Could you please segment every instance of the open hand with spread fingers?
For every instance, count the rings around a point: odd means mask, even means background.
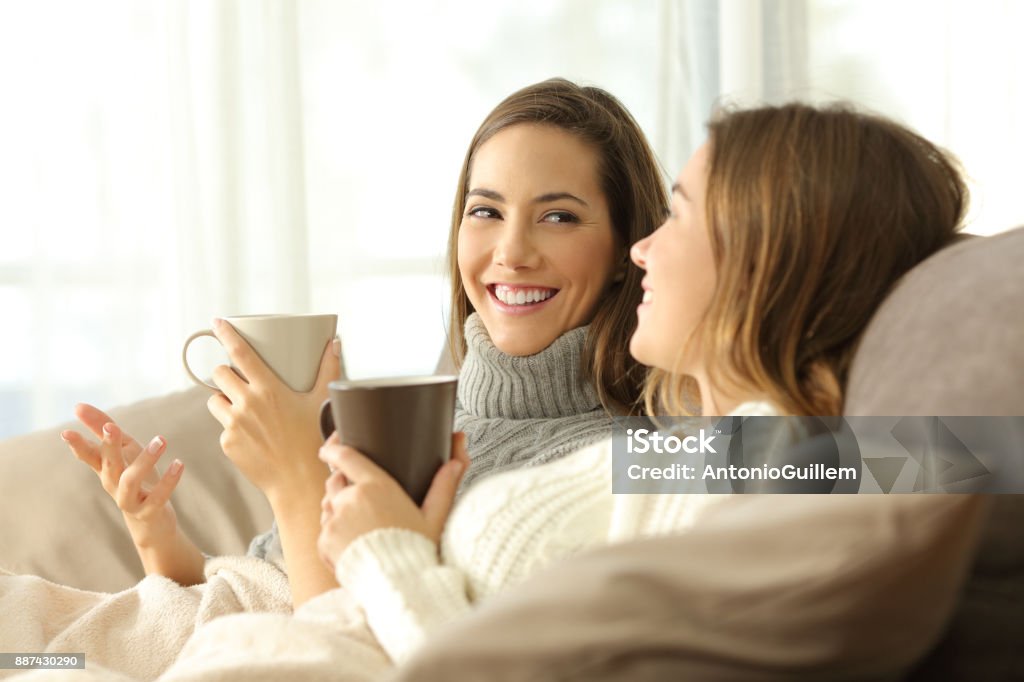
[[[76,457],[85,463],[96,473],[104,490],[115,501],[124,518],[136,546],[150,547],[164,543],[177,534],[177,520],[170,498],[184,471],[184,464],[175,458],[162,476],[158,473],[156,464],[166,450],[166,441],[160,436],[156,436],[143,447],[101,410],[89,404],[79,404],[75,409],[75,414],[82,423],[100,442],[94,442],[74,430],[65,430],[60,435]]]

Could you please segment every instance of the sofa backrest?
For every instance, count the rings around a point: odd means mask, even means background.
[[[994,236],[971,239],[941,251],[909,273],[875,315],[865,335],[852,368],[846,403],[846,414],[931,416],[1024,415],[1024,227]],[[964,593],[944,640],[920,666],[911,679],[1009,679],[1011,670],[1024,671],[1020,637],[1024,636],[1024,536],[1024,495],[1000,495],[995,498]],[[1019,435],[1024,453],[1024,434]]]

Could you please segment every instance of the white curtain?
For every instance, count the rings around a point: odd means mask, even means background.
[[[807,3],[802,0],[661,0],[659,27],[661,68],[659,110],[653,141],[670,172],[675,175],[705,138],[705,124],[716,107],[778,103],[803,95],[807,90],[808,44]]]
[[[1024,223],[1024,207],[1017,197],[1020,181],[1019,160],[1024,154],[1024,43],[1018,35],[1024,23],[1024,3],[1011,0],[662,0],[660,25],[662,52],[659,110],[654,137],[668,169],[679,169],[705,136],[703,125],[716,106],[781,102],[796,99],[818,102],[849,99],[865,109],[899,119],[957,155],[966,169],[973,197],[966,230],[978,234],[992,234]]]
[[[1014,33],[1024,24],[1024,2],[1007,1],[675,0],[447,0],[358,2],[350,0],[37,0],[0,3],[0,342],[0,438],[65,420],[77,400],[112,406],[188,386],[180,365],[180,343],[216,315],[267,312],[338,312],[349,372],[357,377],[429,372],[442,346],[446,300],[442,266],[457,172],[471,135],[488,110],[517,87],[556,75],[603,86],[623,100],[650,136],[669,178],[704,138],[703,124],[717,104],[847,97],[905,121],[960,155],[975,183],[971,230],[988,234],[1024,222],[1017,186],[1024,149],[1024,49]],[[212,341],[190,353],[196,365],[209,368],[222,357]]]
[[[0,343],[0,436],[67,419],[74,401],[86,400],[109,406],[181,387],[180,344],[188,331],[207,326],[213,315],[263,311],[304,311],[310,307],[309,243],[306,218],[296,4],[269,0],[149,0],[104,0],[86,3],[47,1],[0,5],[0,44],[5,102],[0,127],[3,245],[0,257],[0,302],[6,319],[4,339]],[[211,367],[218,359],[214,348],[198,351],[196,363]]]

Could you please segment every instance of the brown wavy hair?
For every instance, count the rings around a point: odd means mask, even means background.
[[[785,106],[721,112],[710,121],[706,218],[717,275],[716,290],[692,341],[699,341],[712,384],[756,394],[790,415],[841,415],[850,364],[869,319],[900,278],[914,266],[955,239],[967,206],[968,192],[956,159],[918,134],[884,117],[857,112],[846,104],[818,108],[793,103]],[[699,402],[693,378],[652,370],[644,396],[649,410],[655,405],[671,414],[687,414]]]
[[[580,86],[559,77],[522,88],[505,99],[488,115],[472,139],[461,170],[452,213],[447,263],[451,284],[451,309],[448,339],[449,351],[457,368],[467,352],[463,325],[473,310],[458,268],[457,245],[474,157],[480,146],[500,131],[518,124],[538,124],[554,126],[571,134],[598,152],[600,185],[608,204],[617,247],[625,263],[630,244],[652,233],[666,215],[668,203],[665,175],[638,124],[617,98],[600,88]],[[593,383],[603,406],[611,413],[636,413],[639,409],[647,370],[628,354],[628,342],[637,324],[636,309],[641,299],[641,270],[626,265],[624,279],[612,283],[590,324],[582,359],[584,375]]]

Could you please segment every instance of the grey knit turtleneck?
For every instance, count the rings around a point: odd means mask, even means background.
[[[611,419],[601,406],[595,388],[584,378],[581,360],[588,327],[581,327],[563,334],[548,347],[535,355],[518,357],[507,355],[495,347],[478,315],[473,313],[464,325],[468,352],[460,370],[454,429],[466,432],[471,465],[462,482],[463,489],[482,477],[505,470],[548,462],[611,435]]]

